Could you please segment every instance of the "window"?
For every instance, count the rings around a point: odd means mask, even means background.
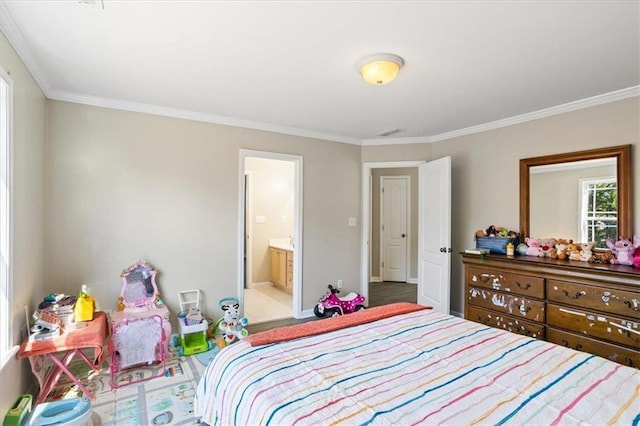
[[[12,355],[13,345],[12,327],[10,319],[11,309],[12,273],[12,162],[11,120],[12,116],[12,82],[4,70],[0,69],[0,366],[4,365],[8,359]]]
[[[589,179],[580,180],[581,190],[581,227],[580,234],[582,242],[595,241],[595,248],[607,248],[605,242],[607,238],[611,238],[615,240],[617,233],[617,183],[615,177],[605,177],[607,178]]]

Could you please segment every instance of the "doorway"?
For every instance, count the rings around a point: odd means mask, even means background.
[[[252,324],[293,317],[300,318],[301,310],[302,220],[302,157],[284,154],[247,150],[240,150],[240,180],[238,294],[244,314]],[[287,262],[272,262],[276,258],[286,258]],[[286,268],[286,272],[280,270],[279,265]]]
[[[418,210],[413,220],[416,244],[412,244],[408,251],[409,256],[413,257],[412,268],[418,269],[415,276],[412,271],[408,281],[417,282],[417,301],[422,304],[434,306],[434,310],[449,313],[450,273],[450,235],[451,157],[444,157],[430,162],[420,161],[380,162],[363,163],[362,172],[362,234],[361,293],[369,300],[369,284],[376,281],[382,282],[378,267],[376,259],[376,239],[372,237],[377,227],[374,223],[375,211],[372,200],[377,192],[372,189],[376,181],[373,177],[376,172],[385,173],[394,168],[417,169],[418,177],[414,187],[417,192]]]

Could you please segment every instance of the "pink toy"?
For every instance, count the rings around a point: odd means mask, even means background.
[[[615,242],[607,237],[606,244],[615,256],[615,258],[610,261],[613,264],[619,264],[640,267],[640,236],[635,235],[632,241],[625,237],[621,238]]]
[[[547,238],[539,240],[540,243],[538,255],[540,257],[551,257],[551,253],[556,244],[556,240],[553,238]]]
[[[525,240],[528,247],[526,253],[527,256],[539,256],[540,250],[540,246],[541,244],[539,239],[536,239],[527,237]]]
[[[314,314],[318,317],[323,318],[329,316],[336,317],[345,314],[365,309],[364,302],[364,297],[358,293],[352,292],[341,298],[337,296],[338,290],[329,285],[328,287],[329,291],[319,299],[318,303],[314,309]]]

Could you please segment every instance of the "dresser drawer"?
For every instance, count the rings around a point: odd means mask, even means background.
[[[469,287],[467,296],[469,304],[507,314],[532,321],[541,322],[545,322],[545,302],[517,295],[493,291],[480,288]]]
[[[549,279],[547,282],[547,296],[548,300],[568,304],[589,310],[591,309],[630,317],[640,319],[640,293],[636,292],[593,286],[565,281]]]
[[[603,313],[591,312],[571,307],[565,307],[556,305],[552,303],[547,303],[547,324],[551,326],[555,326],[566,330],[570,330],[586,336],[604,339],[611,342],[618,343],[631,347],[635,349],[640,349],[640,326],[638,321],[632,321],[615,316],[608,315]]]
[[[640,352],[612,344],[596,340],[583,336],[563,331],[548,327],[546,331],[546,340],[550,342],[574,349],[594,354],[618,363],[637,368],[640,368]]]
[[[530,297],[543,299],[545,290],[544,283],[544,278],[533,276],[485,268],[481,268],[469,266],[465,270],[465,281],[469,286],[480,287],[493,290],[500,290],[505,292],[514,293]]]
[[[488,326],[539,339],[545,339],[545,329],[544,325],[534,323],[487,310],[474,307],[468,305],[466,309],[465,318],[472,321],[484,324]]]

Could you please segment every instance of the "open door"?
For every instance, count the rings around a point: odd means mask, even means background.
[[[432,306],[434,310],[448,314],[450,310],[450,270],[451,250],[451,157],[445,157],[419,166],[419,221],[418,238],[418,291],[417,300],[419,304]]]

